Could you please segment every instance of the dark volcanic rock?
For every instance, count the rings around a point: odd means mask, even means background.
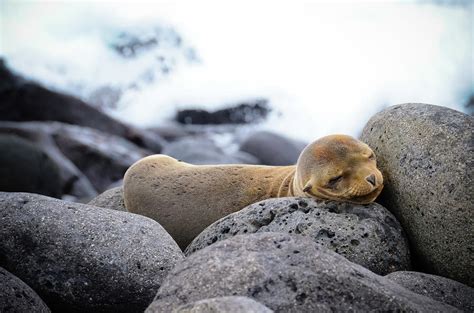
[[[20,313],[24,312],[39,313],[49,313],[50,310],[37,294],[31,288],[18,278],[1,267],[0,268],[0,312],[5,313]]]
[[[142,312],[152,300],[167,273],[183,256],[178,246],[160,225],[152,220],[138,215],[52,199],[44,196],[22,193],[0,193],[0,265],[24,281],[35,290],[54,312]]]
[[[87,204],[100,207],[110,209],[127,212],[124,202],[123,193],[123,187],[115,187],[104,192],[93,199]]]
[[[414,292],[428,297],[440,302],[442,302],[458,308],[466,312],[474,312],[474,289],[466,285],[450,279],[438,276],[423,273],[406,271],[401,271],[392,273],[391,273],[385,277],[393,281]]]
[[[53,160],[39,147],[26,140],[14,135],[9,135],[1,134],[0,139],[0,190],[12,192],[31,192],[56,197],[62,196],[62,189],[59,169]]]
[[[262,233],[233,237],[205,248],[191,255],[176,266],[164,280],[153,302],[145,312],[170,312],[181,305],[212,297],[229,296],[244,296],[252,298],[277,312],[380,311],[404,311],[437,312],[457,311],[457,309],[412,292],[389,280],[377,275],[337,254],[320,246],[307,237],[277,233]]]
[[[237,124],[256,123],[265,119],[271,110],[266,99],[255,99],[257,100],[252,100],[247,103],[243,103],[227,108],[211,112],[205,110],[193,109],[182,110],[178,112],[175,118],[176,121],[183,124]]]
[[[245,313],[270,313],[274,311],[261,304],[252,299],[246,297],[232,296],[227,297],[221,297],[201,300],[195,302],[181,306],[172,312],[176,313]]]
[[[89,127],[108,133],[122,137],[138,145],[157,153],[161,151],[163,143],[162,139],[147,132],[120,122],[82,101],[71,96],[52,91],[33,82],[29,82],[13,74],[5,65],[3,61],[0,61],[0,81],[5,80],[0,85],[0,120],[17,121],[55,121]]]
[[[214,243],[240,234],[247,234],[259,232],[281,232],[306,236],[319,245],[326,247],[340,254],[349,260],[365,267],[378,274],[385,274],[391,272],[410,268],[410,260],[408,244],[402,233],[400,225],[389,211],[375,203],[363,205],[329,201],[319,201],[309,198],[278,198],[261,201],[225,217],[211,225],[198,235],[186,249],[187,255]]]
[[[254,156],[261,161],[262,164],[269,165],[292,165],[296,164],[299,155],[306,145],[305,143],[293,140],[271,132],[264,131],[260,131],[250,135],[249,137],[242,142],[240,149],[241,150]]]
[[[188,137],[171,143],[165,147],[162,153],[188,163],[199,165],[208,164],[258,164],[259,161],[253,156],[243,152],[231,153],[227,153],[216,145],[212,140],[204,137]]]
[[[416,266],[420,271],[432,273],[457,280],[474,287],[474,264],[473,260],[474,246],[474,210],[473,206],[474,200],[474,117],[447,108],[425,104],[403,104],[390,107],[372,117],[363,130],[361,140],[369,144],[376,153],[378,165],[384,176],[385,187],[378,200],[397,217],[407,234]]]

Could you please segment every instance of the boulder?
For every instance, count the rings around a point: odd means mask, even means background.
[[[238,152],[233,154],[227,153],[216,145],[211,139],[204,137],[197,136],[195,137],[188,137],[171,143],[163,149],[162,153],[170,156],[185,162],[197,165],[212,164],[240,164],[244,163],[249,164],[258,164],[259,161],[253,156],[243,152]]]
[[[0,193],[0,265],[24,281],[35,290],[54,312],[142,312],[152,300],[168,271],[184,258],[182,252],[166,231],[156,222],[145,217],[128,213],[58,200],[39,195],[22,193]]]
[[[321,201],[310,198],[293,198],[289,197],[265,200],[251,205],[239,211],[229,215],[212,224],[199,234],[187,248],[185,253],[188,255],[218,241],[226,239],[236,235],[263,232],[279,232],[306,236],[319,245],[326,247],[354,262],[378,274],[386,274],[391,272],[410,268],[410,256],[407,242],[402,232],[401,226],[391,213],[380,205],[375,203],[364,205],[330,201]]]
[[[247,137],[241,144],[240,150],[248,153],[256,157],[262,164],[279,166],[280,165],[295,165],[301,152],[305,148],[306,144],[271,132],[263,131],[258,131]]]
[[[474,312],[474,289],[466,285],[450,279],[438,276],[418,272],[404,271],[400,271],[391,273],[385,276],[387,278],[414,292],[428,297],[440,302],[448,304],[461,310],[467,312]]]
[[[156,153],[160,152],[164,142],[160,137],[146,131],[125,124],[113,118],[80,100],[74,97],[54,91],[48,89],[34,82],[28,81],[11,72],[3,60],[0,60],[0,81],[5,80],[0,86],[0,120],[11,121],[55,121],[93,128],[103,132],[126,138],[128,140],[140,146],[148,149]]]
[[[39,126],[38,123],[33,122],[18,123],[14,122],[0,122],[0,134],[13,135],[23,138],[41,148],[54,162],[58,168],[61,182],[61,195],[69,195],[78,198],[88,198],[90,199],[97,195],[97,192],[89,180],[59,149],[53,139],[50,132],[48,132],[46,126]],[[41,125],[44,123],[39,123]]]
[[[189,256],[175,267],[164,280],[153,302],[145,312],[170,312],[182,305],[212,297],[231,296],[244,296],[252,298],[276,312],[385,311],[454,312],[458,309],[412,292],[389,280],[377,275],[337,254],[315,243],[307,237],[278,233],[259,233],[255,234],[236,236],[209,246]]]
[[[0,312],[5,313],[19,313],[23,312],[40,313],[49,313],[50,310],[37,294],[31,288],[18,278],[4,269],[0,267],[0,279],[1,283],[0,294]]]
[[[250,298],[246,297],[232,296],[226,297],[220,297],[202,300],[198,301],[178,307],[173,313],[230,313],[228,312],[237,313],[269,313],[273,312],[272,310]]]
[[[378,201],[395,215],[407,233],[417,270],[451,278],[474,287],[474,263],[472,259],[474,251],[474,232],[471,227],[474,223],[474,143],[473,139],[474,127],[474,118],[454,110],[433,105],[412,103],[389,107],[371,118],[365,127],[360,139],[370,145],[377,156],[377,163],[383,174],[385,187]]]
[[[268,105],[268,100],[264,99],[254,99],[246,102],[237,104],[229,107],[211,112],[200,109],[187,109],[178,111],[175,118],[178,123],[185,124],[242,124],[255,123],[263,121],[271,111],[270,107]]]
[[[123,195],[123,187],[115,187],[104,192],[93,199],[87,205],[97,206],[103,208],[111,209],[121,211],[127,212],[127,209],[125,207]]]
[[[58,167],[55,163],[43,149],[20,137],[14,135],[0,134],[0,190],[12,192],[31,192],[59,198],[62,194],[62,186]]]

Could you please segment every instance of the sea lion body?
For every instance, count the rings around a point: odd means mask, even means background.
[[[318,198],[350,201],[364,203],[373,201],[383,188],[381,174],[369,157],[373,153],[368,146],[348,136],[340,135],[333,135],[321,139],[306,147],[301,154],[296,166],[222,165],[194,165],[179,161],[166,155],[154,155],[142,159],[130,167],[124,176],[124,201],[128,211],[149,217],[159,222],[171,235],[183,249],[206,227],[221,218],[256,202],[269,198],[295,196],[310,196]],[[339,176],[346,175],[335,183],[342,188],[340,193],[331,184],[328,188],[328,183],[334,175]],[[374,183],[367,183],[368,176],[374,179]],[[342,189],[345,183],[349,186]]]

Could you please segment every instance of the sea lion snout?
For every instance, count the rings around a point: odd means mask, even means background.
[[[374,174],[372,174],[366,177],[366,181],[368,181],[371,185],[375,187],[376,185],[376,178]]]

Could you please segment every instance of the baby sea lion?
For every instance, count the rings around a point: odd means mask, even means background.
[[[128,211],[149,217],[159,222],[171,235],[183,249],[208,225],[229,214],[237,211],[251,204],[265,199],[277,197],[302,196],[359,203],[368,203],[374,201],[383,188],[383,180],[381,172],[377,169],[375,155],[368,145],[347,135],[330,135],[317,140],[305,148],[300,155],[296,165],[290,166],[226,165],[194,165],[182,162],[165,155],[154,155],[143,158],[131,166],[127,171],[124,178],[124,201]]]

